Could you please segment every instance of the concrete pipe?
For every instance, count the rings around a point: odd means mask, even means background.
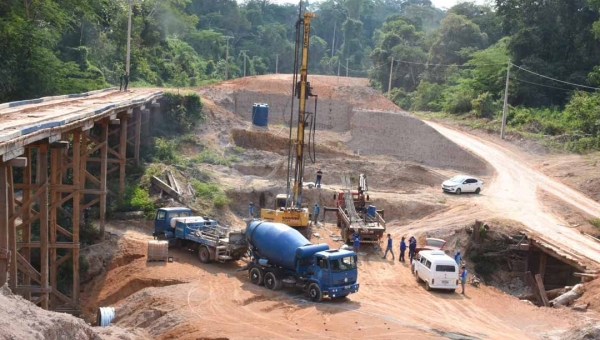
[[[112,320],[114,319],[115,315],[115,308],[111,307],[100,307],[97,314],[97,325],[103,327],[109,326]]]

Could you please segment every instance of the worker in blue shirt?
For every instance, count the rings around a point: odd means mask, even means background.
[[[391,234],[388,234],[387,245],[384,255],[384,256],[381,258],[386,259],[387,254],[389,251],[392,255],[392,261],[396,260],[395,259],[395,256],[393,252],[393,248]]]
[[[359,253],[358,252],[360,248],[360,236],[356,231],[353,235],[353,249],[355,253]]]
[[[405,237],[402,237],[400,244],[400,255],[399,262],[405,262],[405,254],[406,248]]]
[[[315,203],[314,208],[314,213],[313,211],[314,219],[314,224],[317,225],[318,223],[317,221],[319,213],[320,213],[320,208],[318,204],[319,203]]]
[[[254,207],[253,202],[250,202],[249,205],[249,215],[252,219],[254,216]]]
[[[456,262],[456,264],[460,266],[461,262],[461,254],[460,250],[457,250],[457,251],[454,257]]]
[[[409,257],[411,265],[412,263],[412,262],[416,254],[415,255],[417,243],[415,238],[411,236],[411,237],[409,240]]]
[[[463,264],[462,269],[462,270],[460,274],[460,278],[462,290],[461,294],[465,295],[465,286],[467,279],[467,277],[468,273],[466,268]]]

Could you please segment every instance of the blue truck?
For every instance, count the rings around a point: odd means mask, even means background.
[[[328,244],[312,244],[298,231],[284,224],[259,220],[253,220],[248,223],[245,234],[246,239],[250,248],[251,258],[248,268],[250,280],[253,284],[262,285],[271,290],[280,290],[284,285],[303,289],[311,300],[319,303],[325,295],[333,299],[346,298],[349,294],[358,292],[359,286],[357,279],[357,255],[353,251],[343,250],[330,250]]]
[[[169,244],[197,252],[201,262],[206,263],[213,261],[219,261],[238,260],[247,254],[248,249],[243,230],[237,230],[221,226],[214,220],[207,217],[196,216],[192,216],[192,211],[187,208],[176,207],[178,208],[161,208],[157,210],[155,219],[153,236],[158,239],[168,240]]]

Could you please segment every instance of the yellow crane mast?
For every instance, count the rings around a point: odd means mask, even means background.
[[[306,12],[302,18],[300,18],[297,24],[297,32],[303,27],[300,72],[300,80],[296,83],[297,71],[294,72],[294,91],[299,100],[299,105],[297,121],[297,135],[293,145],[295,150],[295,157],[290,153],[288,157],[288,187],[287,194],[277,194],[274,209],[261,209],[261,218],[265,220],[283,223],[296,228],[304,228],[310,225],[310,214],[308,208],[302,204],[302,192],[303,186],[305,147],[305,132],[309,113],[306,112],[306,107],[307,99],[312,96],[310,84],[308,81],[308,58],[310,38],[310,26],[311,18],[317,17],[314,13]],[[294,164],[294,172],[293,183],[289,183],[293,180],[289,175],[291,164]],[[290,138],[293,121],[292,117],[290,117]],[[314,115],[310,125],[314,128],[315,121]],[[298,47],[299,43],[299,34],[297,34],[296,46]],[[290,194],[290,186],[292,186],[292,191]]]

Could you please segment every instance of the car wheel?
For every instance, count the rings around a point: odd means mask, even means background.
[[[210,261],[210,253],[207,247],[206,246],[202,246],[199,250],[199,257],[201,262],[204,263],[209,263]]]
[[[322,293],[317,283],[311,283],[309,286],[308,290],[308,294],[311,301],[316,302],[320,302],[322,299]]]
[[[256,285],[262,285],[264,281],[263,280],[263,273],[259,268],[255,267],[250,270],[249,274],[251,282]]]
[[[455,191],[456,195],[460,195],[461,193],[461,189],[459,188]]]
[[[475,194],[479,194],[481,192],[481,188],[478,187],[475,191]]]
[[[420,277],[419,276],[417,271],[415,271],[415,278],[418,283],[422,282],[421,281]]]
[[[428,281],[427,283],[426,281],[425,286],[425,288],[428,292],[429,290],[430,292],[431,288]]]

